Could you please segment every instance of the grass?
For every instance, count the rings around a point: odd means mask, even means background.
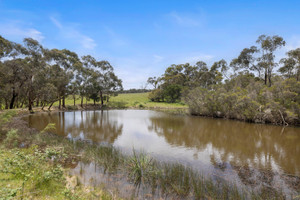
[[[38,149],[38,146],[34,145],[29,148],[21,149],[0,149],[0,199],[59,199],[57,200],[64,199],[112,199],[111,196],[100,189],[92,189],[84,188],[83,186],[75,185],[76,190],[67,186],[67,181],[65,171],[55,159],[49,159],[54,156],[48,151],[43,152]],[[61,156],[61,152],[56,152],[54,151],[57,158]]]
[[[17,111],[15,110],[6,110],[8,111],[1,112],[0,115],[0,126],[10,121],[12,117],[16,116],[17,115]]]
[[[183,103],[176,103],[156,102],[151,102],[148,98],[149,93],[129,93],[127,94],[119,94],[118,96],[114,97],[112,97],[108,105],[109,106],[111,106],[119,102],[123,102],[123,103],[126,107],[145,108],[164,108],[168,109],[173,108],[189,108]]]

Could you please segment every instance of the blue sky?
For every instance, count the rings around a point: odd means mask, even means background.
[[[283,56],[286,51],[300,46],[300,0],[275,1],[251,0],[230,1],[196,0],[118,0],[111,1],[97,0],[68,1],[64,0],[0,0],[0,35],[15,42],[22,42],[24,37],[32,37],[38,40],[47,48],[66,48],[76,52],[81,56],[89,54],[100,60],[107,60],[114,66],[116,73],[123,81],[124,89],[139,88],[145,85],[148,76],[160,76],[169,65],[189,62],[193,64],[197,61],[201,60],[210,64],[223,58],[228,61],[237,56],[242,49],[255,44],[257,37],[262,34],[283,36],[287,43],[286,47],[277,52],[278,57]]]

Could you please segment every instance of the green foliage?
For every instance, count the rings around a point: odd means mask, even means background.
[[[128,169],[129,169],[129,177],[131,178],[135,185],[139,185],[142,183],[150,183],[153,175],[156,171],[154,167],[154,164],[151,158],[143,153],[137,154],[135,150],[133,150],[133,156],[129,157],[127,161],[126,161]]]
[[[5,138],[4,143],[6,146],[10,146],[17,147],[18,143],[19,143],[18,140],[19,137],[17,133],[18,133],[18,130],[16,129],[12,129],[8,131],[6,135],[6,140]]]
[[[17,193],[21,191],[21,188],[12,188],[14,189],[4,187],[2,188],[0,188],[0,200],[8,200],[15,199],[17,195]]]
[[[273,85],[271,88],[264,85],[252,75],[242,73],[237,76],[214,88],[214,91],[199,87],[189,91],[185,97],[185,101],[189,106],[192,114],[201,115],[222,117],[254,122],[281,124],[300,124],[300,118],[299,112],[300,106],[300,82],[293,79],[274,79]]]
[[[159,102],[164,101],[164,95],[162,89],[154,89],[156,90],[152,90],[149,94],[148,98],[152,101],[155,102]]]
[[[98,61],[90,55],[84,56],[80,59],[77,54],[66,49],[61,50],[57,49],[53,49],[49,50],[45,48],[37,41],[31,38],[25,38],[22,45],[6,40],[0,36],[0,58],[7,57],[4,61],[0,60],[0,108],[10,109],[27,106],[32,114],[34,105],[44,107],[49,105],[48,109],[58,100],[63,102],[62,106],[65,107],[64,100],[67,95],[75,96],[80,95],[81,97],[90,98],[96,101],[100,99],[102,104],[104,96],[113,96],[122,90],[122,81],[115,75],[114,70],[108,61]]]
[[[10,121],[12,117],[13,117],[18,113],[14,110],[8,110],[6,111],[5,111],[1,113],[0,114],[0,125],[4,124]]]
[[[5,190],[11,190],[13,195],[17,195],[22,196],[25,189],[27,192],[34,191],[36,195],[46,188],[47,188],[46,193],[50,194],[54,191],[56,187],[64,183],[63,172],[62,168],[58,165],[49,165],[47,162],[47,158],[45,154],[41,152],[34,146],[29,149],[24,151],[16,150],[12,150],[8,153],[0,155],[0,171],[1,177],[6,177],[7,180],[13,180],[22,182],[22,190],[19,188],[11,189],[13,188],[2,188]]]
[[[177,101],[178,100],[180,100],[182,88],[182,86],[175,84],[171,84],[173,85],[168,85],[164,88],[163,95],[166,101],[167,102],[169,103],[173,103]]]

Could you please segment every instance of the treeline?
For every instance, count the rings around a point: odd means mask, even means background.
[[[22,44],[11,42],[0,36],[0,108],[10,109],[24,107],[26,106],[32,112],[33,106],[41,106],[43,110],[46,105],[50,109],[54,102],[59,101],[59,108],[65,107],[65,99],[68,95],[72,95],[75,103],[75,99],[79,96],[81,99],[81,106],[83,106],[83,98],[91,99],[95,102],[101,101],[102,106],[105,100],[108,101],[110,96],[115,94],[122,89],[122,81],[115,75],[113,67],[108,61],[98,61],[90,55],[79,57],[76,53],[66,49],[61,50],[44,48],[39,42],[31,38],[25,38]]]
[[[137,89],[131,88],[133,89],[123,90],[119,93],[144,93],[152,91],[149,89]]]
[[[284,46],[285,42],[282,37],[260,35],[256,42],[257,46],[243,49],[238,57],[232,60],[229,64],[223,59],[214,63],[209,67],[205,62],[199,61],[194,65],[186,64],[172,65],[166,69],[165,73],[159,77],[150,77],[147,82],[153,85],[154,89],[149,95],[149,99],[153,101],[164,101],[169,102],[184,101],[189,107],[192,114],[199,115],[243,120],[252,122],[282,124],[287,125],[289,124],[300,125],[300,48],[291,50],[286,53],[287,57],[276,62],[275,55],[275,51]],[[274,70],[278,67],[277,74]]]

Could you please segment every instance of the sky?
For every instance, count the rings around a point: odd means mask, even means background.
[[[164,73],[165,69],[172,64],[195,63],[200,60],[206,62],[210,65],[214,62],[224,58],[228,63],[238,55],[242,49],[254,45],[257,38],[261,34],[282,36],[288,44],[277,52],[278,57],[283,57],[286,51],[300,47],[300,0],[235,0],[145,0],[57,0],[0,0],[0,35],[12,41],[22,43],[24,37],[31,37],[37,40],[46,48],[68,49],[75,52],[80,56],[91,55],[99,60],[108,60],[114,68],[117,76],[123,80],[124,89],[145,87],[148,76],[159,76]]]

